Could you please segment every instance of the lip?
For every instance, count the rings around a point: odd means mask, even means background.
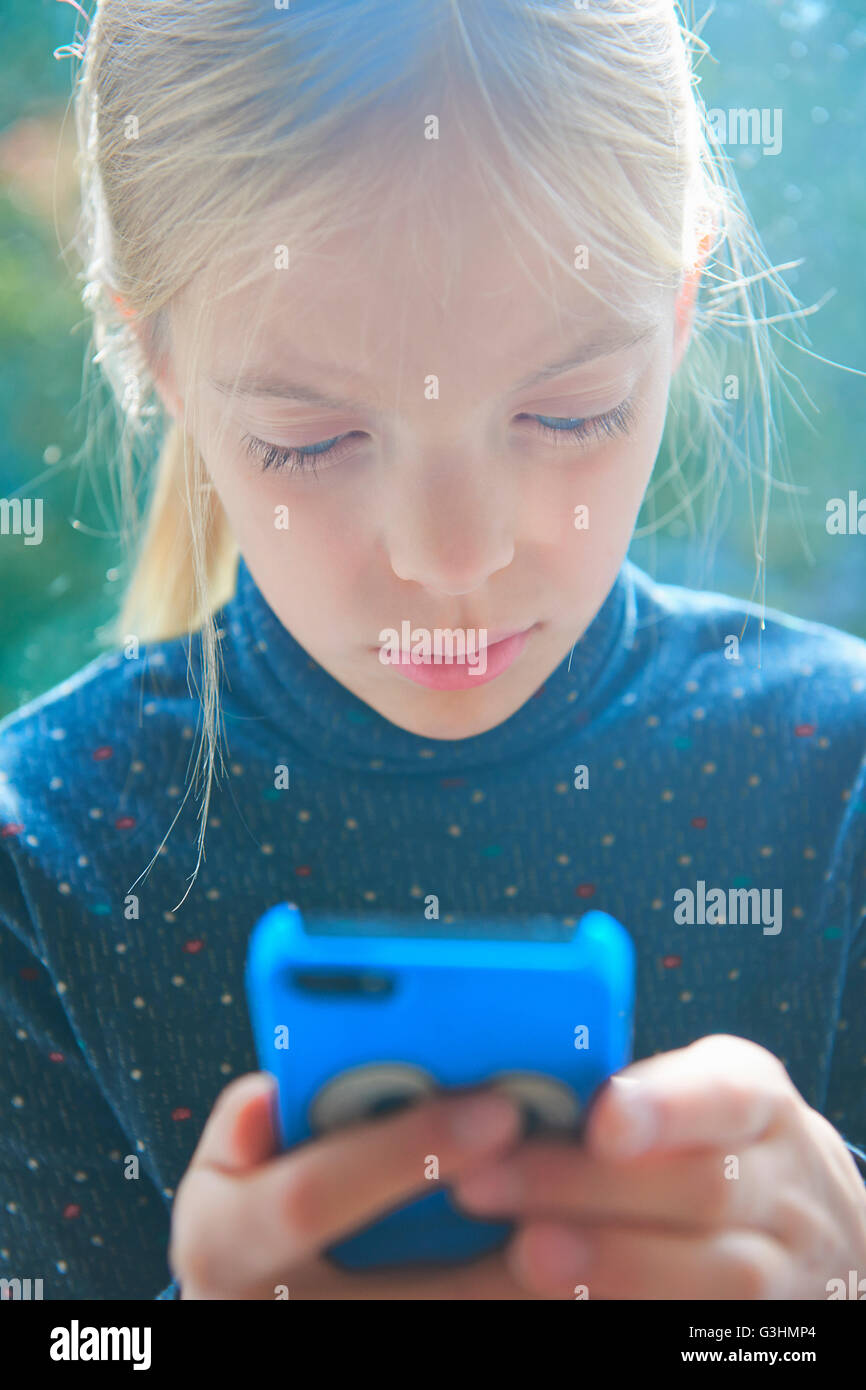
[[[394,671],[406,679],[429,688],[448,691],[470,689],[486,684],[497,678],[510,668],[522,653],[533,633],[541,626],[538,622],[521,629],[500,629],[495,634],[495,641],[488,636],[485,648],[486,668],[483,672],[477,670],[478,663],[460,662],[414,664],[408,652],[402,651],[399,663],[392,663]],[[380,648],[371,648],[378,656]]]

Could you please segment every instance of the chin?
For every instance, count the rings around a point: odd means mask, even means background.
[[[451,741],[469,738],[489,731],[507,720],[521,706],[519,701],[504,708],[498,703],[486,702],[482,708],[471,709],[464,692],[442,693],[435,695],[435,708],[431,702],[428,708],[415,712],[380,708],[379,712],[392,723],[405,730],[424,738]]]

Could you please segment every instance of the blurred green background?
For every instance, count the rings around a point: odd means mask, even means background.
[[[44,537],[41,546],[25,546],[23,536],[0,534],[0,717],[66,678],[104,649],[99,630],[115,613],[125,573],[106,458],[91,459],[86,474],[79,461],[88,410],[81,397],[87,325],[67,248],[75,217],[74,124],[68,106],[76,60],[51,55],[85,26],[72,7],[53,0],[3,0],[0,70],[0,406],[0,497],[43,497]],[[700,66],[702,92],[708,106],[783,109],[783,146],[778,156],[764,156],[759,147],[729,147],[739,181],[772,261],[804,260],[786,279],[803,303],[811,304],[836,291],[808,325],[813,353],[860,370],[866,369],[863,323],[866,308],[864,131],[866,127],[866,12],[862,0],[844,5],[815,0],[720,0],[702,31],[714,57]],[[794,369],[817,407],[807,426],[792,409],[784,420],[794,481],[804,489],[797,501],[809,549],[805,549],[787,497],[775,495],[767,546],[767,604],[866,636],[866,536],[826,534],[826,499],[866,488],[862,441],[866,432],[864,379],[792,351],[784,361]],[[752,532],[745,486],[731,484],[731,516],[715,556],[709,587],[750,598],[754,572]],[[651,539],[635,540],[630,556],[662,580],[695,583],[703,548],[678,518]]]

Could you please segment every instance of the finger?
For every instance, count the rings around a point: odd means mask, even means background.
[[[458,1266],[418,1268],[404,1267],[398,1271],[351,1273],[339,1270],[324,1260],[316,1260],[291,1276],[288,1288],[290,1298],[298,1300],[381,1301],[425,1300],[493,1301],[536,1300],[547,1296],[530,1292],[516,1280],[501,1251],[492,1255]]]
[[[522,1121],[515,1105],[504,1096],[487,1094],[430,1100],[394,1116],[359,1124],[297,1147],[270,1160],[251,1173],[235,1176],[209,1165],[199,1166],[185,1206],[175,1213],[177,1232],[173,1253],[173,1267],[202,1290],[241,1290],[290,1269],[430,1187],[424,1175],[435,1156],[441,1177],[449,1178],[518,1138]]]
[[[753,1232],[732,1229],[707,1237],[655,1230],[608,1226],[592,1229],[555,1223],[532,1222],[521,1229],[514,1238],[505,1257],[517,1281],[530,1291],[549,1297],[641,1300],[750,1300],[783,1299],[788,1295],[790,1255],[769,1237]]]
[[[190,1166],[209,1165],[225,1171],[241,1172],[256,1167],[279,1151],[273,1121],[276,1081],[269,1072],[248,1073],[233,1080],[219,1095],[211,1111],[191,1160]]]
[[[572,1218],[590,1222],[648,1222],[692,1231],[742,1225],[780,1234],[772,1199],[780,1161],[774,1145],[744,1146],[740,1155],[713,1149],[651,1153],[629,1160],[600,1158],[579,1145],[553,1140],[526,1141],[507,1156],[457,1177],[452,1186],[455,1201],[469,1213],[480,1216]]]
[[[702,1146],[742,1146],[763,1137],[776,1127],[791,1122],[802,1101],[781,1063],[770,1052],[742,1038],[714,1034],[684,1049],[647,1059],[612,1077],[595,1098],[588,1115],[584,1139],[589,1149],[600,1157],[630,1157],[647,1151]]]

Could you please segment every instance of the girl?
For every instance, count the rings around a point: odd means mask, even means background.
[[[866,643],[732,597],[655,583],[625,557],[671,411],[676,468],[696,454],[705,480],[733,458],[763,478],[755,545],[760,560],[778,441],[773,421],[778,382],[768,325],[797,307],[762,252],[696,95],[686,23],[667,0],[222,1],[99,0],[86,39],[76,105],[82,158],[84,279],[99,361],[124,409],[122,502],[130,515],[140,483],[132,459],[168,423],[115,648],[4,722],[0,736],[3,1083],[3,1274],[43,1278],[48,1298],[544,1299],[549,1298],[824,1298],[866,1266],[866,1190],[854,1156],[866,1136],[862,991],[866,910]],[[265,908],[288,897],[305,909],[402,914],[421,929],[460,934],[465,920],[553,914],[569,935],[586,907],[603,907],[630,928],[638,955],[636,1062],[599,1094],[582,1145],[521,1139],[515,1107],[489,1089],[432,1101],[278,1155],[244,1005],[243,966],[248,933]],[[421,1191],[428,1153],[465,1210],[517,1222],[507,1250],[468,1266],[350,1275],[321,1256],[330,1244]],[[430,633],[461,632],[480,660],[431,661]],[[745,350],[731,402],[729,339],[737,326]]]

